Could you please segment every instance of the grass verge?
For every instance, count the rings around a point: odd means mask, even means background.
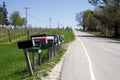
[[[28,72],[27,69],[27,68],[24,56],[23,51],[18,49],[17,44],[17,42],[10,44],[0,44],[0,80],[22,80],[24,79],[33,80],[34,78],[39,80],[40,78],[41,80],[41,76],[45,76],[49,75],[46,73],[49,72],[55,65],[57,63],[61,60],[60,59],[64,53],[65,51],[65,50],[63,47],[61,51],[57,53],[57,54],[53,59],[47,60],[45,54],[46,56],[46,51],[43,52],[44,56],[45,57],[42,57],[46,59],[43,65],[39,67],[40,66],[37,66],[37,70],[34,74],[34,76],[30,77]],[[74,35],[72,30],[65,30],[57,32],[57,30],[52,31],[54,32],[50,32],[54,34],[55,33],[61,34],[65,36],[65,39],[63,45],[66,43],[67,43],[74,40],[74,38],[75,40]]]

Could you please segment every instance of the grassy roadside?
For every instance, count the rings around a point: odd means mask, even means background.
[[[43,64],[43,65],[38,68],[38,73],[37,71],[33,77],[28,77],[27,80],[29,80],[36,79],[41,80],[42,75],[44,77],[48,75],[48,72],[52,71],[51,70],[55,65],[56,64],[61,60],[61,58],[65,52],[66,50],[64,45],[67,43],[68,43],[74,40],[75,38],[73,31],[69,30],[65,30],[67,31],[63,31],[62,34],[64,35],[65,39],[65,40],[62,47],[61,51],[56,54],[54,58],[49,60]]]
[[[101,32],[86,32],[92,34],[98,37],[108,38],[109,39],[120,41],[120,38],[116,38],[107,36],[102,35],[101,37],[100,33]]]
[[[27,68],[25,61],[23,51],[18,49],[17,46],[17,42],[10,44],[0,44],[0,56],[1,54],[0,59],[0,80],[19,80],[24,79],[33,80],[33,78],[38,79],[40,79],[41,76],[45,76],[49,74],[46,73],[52,69],[50,68],[53,68],[56,63],[58,63],[63,54],[64,54],[65,50],[63,47],[62,50],[58,53],[57,54],[53,59],[47,60],[46,61],[43,65],[37,68],[38,71],[36,71],[34,76],[33,77],[29,77],[29,75],[27,71],[26,70],[26,66]],[[50,33],[52,33],[61,34],[65,36],[65,40],[63,44],[67,43],[73,40],[74,40],[74,35],[72,31],[70,30],[66,30],[58,32],[55,30]],[[46,55],[45,52],[45,50],[43,54]]]

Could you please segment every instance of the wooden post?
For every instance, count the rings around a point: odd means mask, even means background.
[[[54,57],[53,52],[53,46],[51,46],[50,49],[50,57],[53,58]]]
[[[32,69],[35,70],[36,70],[36,62],[35,57],[35,53],[33,51],[32,56],[32,61],[33,59],[32,64]]]
[[[11,42],[11,36],[9,28],[8,30],[9,42]]]
[[[50,59],[50,48],[47,49],[48,55],[48,59]]]
[[[50,47],[50,58],[52,58],[52,47]]]
[[[54,48],[52,44],[51,51],[51,57],[53,58],[55,56],[54,53]]]
[[[53,53],[55,57],[55,52],[56,54],[55,49],[55,45],[53,45]]]
[[[57,51],[56,49],[57,53],[59,49],[59,44],[56,45]]]
[[[40,50],[38,50],[38,62],[39,66],[42,65],[42,51]]]
[[[55,54],[57,51],[57,43],[55,46]]]
[[[29,41],[30,32],[28,28],[27,33],[28,39]]]
[[[59,41],[58,46],[58,51],[62,50],[61,49],[61,43]]]
[[[58,50],[61,50],[61,42],[60,45],[60,49]]]
[[[33,75],[33,71],[32,68],[29,57],[28,53],[26,49],[24,49],[24,53],[27,65],[30,75],[31,77]]]

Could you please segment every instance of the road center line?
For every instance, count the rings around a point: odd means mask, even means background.
[[[90,72],[91,80],[96,80],[93,70],[92,65],[92,63],[87,50],[85,46],[81,40],[80,41],[80,37],[79,40],[86,54],[89,64],[89,68]]]

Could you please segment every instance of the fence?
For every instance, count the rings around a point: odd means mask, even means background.
[[[1,27],[0,32],[0,43],[11,43],[21,40],[29,39],[30,37],[30,35],[44,33],[51,33],[49,29],[41,28],[36,28],[22,29],[2,29]],[[53,29],[52,32],[54,32]],[[60,31],[60,30],[59,29],[59,31]],[[57,33],[58,33],[58,32],[57,31]]]

